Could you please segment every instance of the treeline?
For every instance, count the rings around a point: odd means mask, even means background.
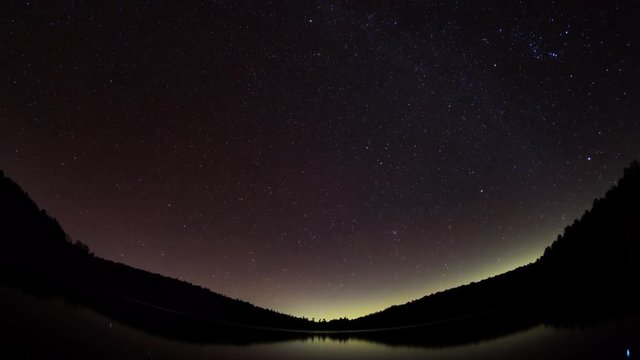
[[[640,166],[635,160],[624,172],[623,176],[604,198],[595,200],[592,209],[565,229],[536,262],[494,277],[438,293],[353,320],[344,319],[315,322],[282,314],[214,293],[204,288],[95,257],[84,244],[70,239],[55,219],[39,208],[17,184],[0,173],[0,280],[42,294],[58,294],[148,331],[179,339],[244,343],[254,341],[279,340],[306,337],[305,331],[351,331],[343,334],[333,333],[329,336],[341,338],[354,336],[391,343],[416,344],[450,344],[496,336],[541,323],[572,324],[638,313],[639,284]]]
[[[83,243],[70,239],[57,221],[43,210],[13,181],[0,172],[0,279],[4,282],[41,295],[61,295],[70,301],[86,305],[109,315],[152,332],[173,337],[204,341],[219,340],[245,342],[253,338],[262,339],[290,337],[291,334],[270,334],[261,328],[299,329],[310,327],[310,321],[254,306],[249,303],[224,296],[185,282],[95,257]]]
[[[635,160],[624,172],[623,177],[606,194],[603,198],[594,200],[592,208],[586,211],[582,217],[566,227],[563,233],[547,248],[537,264],[541,269],[545,287],[543,291],[548,293],[550,302],[563,311],[583,312],[593,315],[605,315],[615,310],[627,309],[639,299],[640,261],[640,164]]]
[[[488,279],[441,292],[350,321],[327,322],[326,328],[350,330],[407,327],[404,331],[393,330],[406,336],[409,328],[413,334],[446,340],[459,337],[460,333],[473,329],[486,335],[519,327],[524,327],[543,322],[557,324],[575,324],[631,314],[637,315],[638,310],[640,271],[640,166],[637,161],[633,161],[617,184],[610,189],[603,198],[594,200],[592,209],[585,212],[583,216],[565,229],[536,262]],[[447,333],[444,328],[450,328],[451,332]]]

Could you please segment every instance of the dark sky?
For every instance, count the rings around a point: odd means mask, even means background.
[[[201,1],[90,1],[2,1],[0,8],[0,166],[58,219],[71,236],[89,245],[96,255],[205,286],[221,293],[284,312],[318,318],[353,317],[516,267],[534,260],[565,226],[578,216],[621,175],[623,167],[640,154],[640,74],[639,5],[637,1]]]

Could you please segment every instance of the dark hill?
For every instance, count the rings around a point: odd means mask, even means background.
[[[326,327],[347,329],[406,328],[401,336],[406,337],[408,331],[444,341],[449,337],[467,332],[470,336],[482,333],[487,336],[508,329],[533,325],[542,322],[557,324],[578,324],[606,318],[625,316],[631,313],[637,314],[640,278],[639,260],[640,228],[640,165],[635,160],[624,172],[624,176],[606,193],[605,197],[594,201],[592,209],[585,212],[583,216],[565,229],[536,262],[485,280],[441,292],[350,321],[337,321],[328,323]]]
[[[89,306],[111,316],[155,333],[175,337],[197,340],[249,341],[253,338],[259,339],[280,338],[285,335],[257,328],[308,328],[309,321],[257,307],[243,301],[232,299],[188,283],[95,257],[84,244],[72,241],[55,219],[39,208],[17,184],[0,172],[0,280],[11,285],[45,296],[57,295],[74,302]]]
[[[84,244],[71,241],[55,219],[39,208],[18,185],[0,173],[0,280],[23,289],[45,295],[59,295],[151,332],[182,339],[244,343],[253,341],[280,340],[306,336],[303,332],[282,331],[278,329],[320,330],[334,337],[358,337],[398,344],[441,345],[471,341],[500,335],[542,323],[561,325],[572,325],[619,317],[637,317],[640,278],[638,269],[640,212],[640,165],[635,160],[624,172],[623,176],[604,198],[595,200],[592,208],[567,228],[536,262],[488,279],[434,294],[357,319],[316,323],[256,307],[243,301],[235,300],[194,285],[95,257]]]

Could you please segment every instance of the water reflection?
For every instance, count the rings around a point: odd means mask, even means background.
[[[463,346],[434,348],[409,347],[405,346],[391,346],[360,339],[337,340],[324,337],[315,337],[304,340],[270,344],[253,345],[246,347],[226,347],[224,354],[239,359],[243,358],[258,359],[432,359],[476,359],[480,357],[487,359],[623,359],[623,341],[616,341],[617,326],[610,325],[589,329],[556,329],[546,326],[541,326],[500,338]],[[206,354],[220,354],[221,346],[206,347]]]
[[[487,359],[618,359],[633,358],[638,339],[629,329],[636,329],[627,323],[611,323],[585,329],[560,329],[547,326],[538,326],[503,337],[462,346],[433,348],[425,347],[392,346],[359,338],[338,339],[325,336],[312,336],[301,340],[245,345],[218,345],[185,343],[168,340],[142,332],[82,307],[70,305],[59,299],[40,299],[0,286],[1,315],[0,343],[4,352],[16,354],[15,358],[37,358],[150,359],[474,359],[480,357]]]

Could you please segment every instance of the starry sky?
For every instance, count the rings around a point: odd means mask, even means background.
[[[201,285],[220,293],[287,313],[314,318],[355,317],[434,292],[503,272],[535,260],[563,229],[616,181],[625,165],[640,155],[640,42],[637,31],[640,20],[639,1],[105,1],[3,1],[0,7],[0,167],[61,222],[71,237],[89,245],[96,255]]]

